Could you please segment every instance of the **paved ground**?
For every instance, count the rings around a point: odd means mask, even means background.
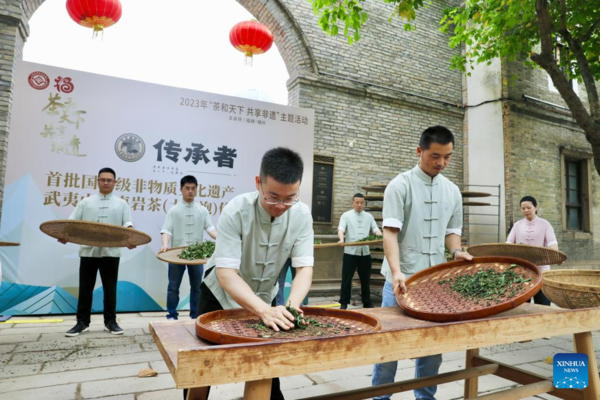
[[[66,338],[63,334],[75,324],[74,316],[45,317],[41,319],[65,319],[61,323],[0,324],[0,398],[13,400],[30,399],[59,400],[79,399],[142,400],[182,400],[181,391],[174,389],[174,383],[148,331],[149,321],[164,319],[165,313],[132,313],[118,315],[118,322],[125,331],[124,336],[114,336],[103,330],[102,316],[93,316],[90,332],[74,338]],[[282,378],[282,389],[287,400],[351,389],[371,385],[372,366],[355,368]],[[481,355],[518,366],[530,371],[548,376],[552,376],[552,365],[544,363],[544,359],[557,353],[571,352],[573,348],[572,337],[564,336],[545,340],[537,340],[527,343],[498,346],[482,349]],[[243,393],[243,384],[214,386],[210,398],[219,400],[240,399]],[[463,383],[449,383],[438,387],[438,400],[462,399]],[[480,379],[480,392],[488,392],[511,387],[512,382],[493,376],[487,376]],[[441,373],[464,368],[464,351],[445,354]],[[396,380],[412,379],[414,371],[412,360],[399,361]],[[150,378],[138,378],[137,373],[144,368],[151,368],[159,372],[158,376]],[[310,303],[333,303],[333,298],[313,298]],[[394,394],[393,399],[414,399],[412,393]],[[600,349],[600,334],[594,334],[595,349]],[[540,396],[535,398],[556,399],[551,396]],[[12,320],[33,319],[20,317]]]

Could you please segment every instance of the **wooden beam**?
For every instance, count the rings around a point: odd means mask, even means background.
[[[490,359],[478,356],[472,357],[472,364],[475,366],[481,366],[491,364],[497,364],[499,367],[495,375],[514,382],[524,385],[545,381],[550,381],[547,377],[526,371],[522,369],[515,367]],[[549,394],[562,399],[569,400],[584,400],[583,391],[579,389],[553,389]]]
[[[188,390],[186,400],[207,400],[209,392],[209,387],[203,387],[201,388],[192,388]]]
[[[465,380],[464,394],[464,398],[468,399],[477,397],[478,391],[478,377],[474,377]],[[474,367],[472,360],[474,357],[479,356],[479,349],[471,349],[466,351],[466,363],[465,367],[470,368]]]
[[[254,381],[249,381],[245,383],[244,394],[244,400],[262,400],[269,399],[271,395],[272,379],[266,379],[262,380]]]
[[[600,381],[598,373],[598,368],[594,350],[591,331],[582,333],[574,334],[574,340],[576,348],[579,353],[584,353],[588,355],[588,368],[589,380],[587,388],[583,389],[584,397],[585,400],[598,400],[598,395],[600,388]]]
[[[470,368],[432,376],[370,387],[324,395],[304,398],[303,400],[357,400],[390,394],[409,391],[420,388],[442,384],[464,379],[492,374],[497,370],[498,366],[493,364],[480,367]]]
[[[490,394],[477,397],[477,400],[517,400],[540,394],[548,393],[554,389],[552,381],[547,380],[531,384]]]

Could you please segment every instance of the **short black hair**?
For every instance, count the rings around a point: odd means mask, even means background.
[[[197,179],[193,176],[189,175],[185,175],[187,176],[182,177],[180,183],[180,187],[183,188],[186,184],[191,183],[196,185],[197,187],[198,185]]]
[[[364,195],[361,193],[355,193],[353,197],[353,201],[356,198],[364,198]]]
[[[98,173],[98,177],[103,173],[111,173],[113,176],[116,181],[116,177],[117,178],[115,171],[113,169],[106,167],[101,169],[100,169]]]
[[[263,156],[260,168],[260,177],[261,181],[265,181],[268,176],[280,183],[288,185],[301,181],[303,173],[303,162],[301,156],[296,152],[288,148],[281,147],[277,147],[266,152]]]
[[[531,202],[535,208],[536,206],[537,208],[537,202],[535,198],[531,196],[525,196],[520,200],[519,204],[521,204],[524,202]]]
[[[428,150],[432,143],[437,143],[443,145],[450,143],[452,143],[453,147],[455,146],[454,136],[451,131],[447,128],[443,126],[436,126],[430,127],[423,131],[421,135],[419,145],[422,150]]]

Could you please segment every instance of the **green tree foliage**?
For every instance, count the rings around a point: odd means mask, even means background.
[[[479,63],[490,63],[492,59],[499,57],[509,61],[521,61],[532,67],[540,68],[546,71],[592,147],[596,170],[600,173],[600,103],[597,84],[600,79],[600,0],[467,0],[459,7],[446,9],[440,23],[440,30],[449,33],[449,46],[453,48],[464,45],[464,51],[453,56],[451,62],[452,68],[466,72]],[[359,40],[361,28],[368,23],[368,14],[363,8],[365,0],[309,0],[312,4],[314,12],[319,16],[319,25],[327,34],[336,35],[340,32],[338,26],[343,26],[343,33],[351,44]],[[405,21],[404,30],[414,30],[417,11],[429,4],[421,0],[379,0],[390,5],[390,18],[399,18]],[[580,98],[573,88],[570,80],[575,80],[585,88],[587,104]]]

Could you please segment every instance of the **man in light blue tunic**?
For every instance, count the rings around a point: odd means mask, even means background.
[[[417,152],[419,159],[418,165],[409,171],[400,174],[389,183],[385,191],[383,210],[384,262],[381,270],[387,281],[384,285],[382,307],[398,307],[394,296],[399,296],[406,288],[405,282],[411,275],[424,269],[445,262],[445,247],[449,250],[454,259],[473,259],[468,253],[461,251],[462,211],[462,199],[460,191],[456,185],[440,174],[450,162],[454,146],[454,136],[446,127],[435,126],[427,129],[422,133]],[[416,359],[415,379],[437,374],[442,361],[442,355],[434,355]],[[394,382],[397,366],[397,361],[375,365],[372,381],[373,385],[380,385]],[[420,400],[434,400],[437,385],[414,390],[415,397]],[[390,399],[389,395],[374,398],[377,399]]]
[[[369,246],[345,246],[344,250],[342,276],[342,280],[340,292],[340,300],[341,308],[346,310],[351,298],[352,282],[356,271],[358,270],[361,286],[361,295],[364,308],[373,308],[370,296],[370,283],[372,263]],[[338,228],[339,243],[344,243],[345,240],[350,243],[360,240],[368,236],[372,232],[376,235],[382,235],[372,215],[363,210],[365,202],[364,196],[360,193],[356,193],[353,197],[353,209],[346,212],[341,216]]]
[[[116,335],[124,334],[116,320],[117,286],[119,264],[121,253],[121,248],[101,247],[94,247],[82,245],[79,252],[80,259],[79,280],[79,293],[77,313],[77,324],[64,335],[70,337],[77,336],[81,333],[89,330],[93,293],[98,271],[101,278],[104,297],[104,319],[105,329]],[[77,204],[69,219],[104,223],[127,227],[133,227],[129,204],[122,199],[117,197],[112,193],[116,184],[116,173],[110,168],[104,168],[99,171],[98,178],[99,193],[84,199]],[[68,243],[63,240],[59,240],[63,244]],[[133,249],[135,245],[127,248]]]
[[[215,240],[217,236],[217,232],[212,223],[208,209],[194,201],[197,192],[198,182],[194,176],[188,175],[182,178],[180,182],[180,189],[183,201],[179,202],[168,211],[161,233],[162,245],[160,252],[168,251],[170,242],[173,247],[189,246],[203,241],[204,231]],[[178,265],[169,263],[168,268],[167,309],[168,313],[167,319],[178,320],[177,307],[179,303],[179,290],[184,273],[187,267],[190,284],[190,317],[194,320],[197,316],[197,308],[203,272],[203,265]]]
[[[202,284],[198,309],[199,315],[212,311],[235,308],[244,308],[259,317],[265,325],[276,331],[292,329],[294,317],[284,306],[275,306],[274,300],[278,290],[277,282],[278,276],[287,259],[291,258],[292,266],[296,271],[288,301],[293,308],[299,308],[311,285],[314,260],[314,236],[310,208],[298,199],[304,164],[299,154],[287,148],[273,148],[262,157],[259,176],[254,177],[257,191],[240,195],[231,200],[224,209],[219,219],[218,228],[219,233],[215,252],[208,263],[205,278]],[[283,399],[278,378],[274,378],[270,399]]]

